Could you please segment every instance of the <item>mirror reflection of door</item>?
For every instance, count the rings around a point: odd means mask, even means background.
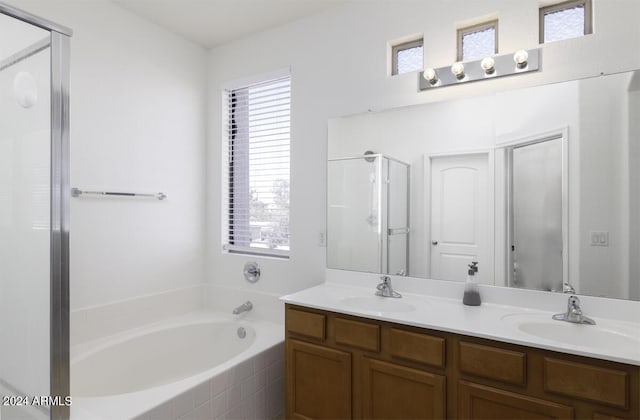
[[[510,199],[510,254],[509,286],[551,291],[563,291],[563,151],[562,136],[532,143],[511,147],[509,151]]]
[[[493,240],[490,234],[492,213],[490,209],[493,193],[490,189],[489,174],[489,153],[479,153],[437,157],[431,157],[431,278],[461,281],[465,281],[467,276],[467,265],[474,261],[478,261],[479,269],[477,276],[477,282],[493,284]]]

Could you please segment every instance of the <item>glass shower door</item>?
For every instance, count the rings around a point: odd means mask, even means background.
[[[27,22],[32,16],[0,3],[0,395],[20,397],[6,400],[0,407],[0,418],[36,419],[68,416],[68,409],[61,409],[49,399],[33,400],[66,391],[57,385],[59,378],[68,383],[68,375],[63,373],[56,380],[52,374],[56,366],[69,369],[59,362],[68,358],[68,299],[60,306],[61,271],[65,274],[63,293],[68,293],[68,227],[61,216],[68,208],[61,202],[68,170],[65,170],[68,125],[66,79],[62,74],[64,55],[52,55],[51,50],[60,52],[60,34],[41,28],[48,22],[34,17],[35,24]],[[59,344],[66,341],[66,351],[59,352]]]
[[[561,137],[515,148],[512,152],[511,195],[512,214],[511,253],[512,265],[510,285],[514,287],[523,287],[540,290],[562,291],[563,282],[562,189],[562,142]]]
[[[398,275],[409,275],[408,257],[409,213],[408,209],[409,197],[409,170],[408,165],[389,159],[388,164],[387,201],[387,234],[388,232],[387,241],[387,273]]]
[[[381,243],[382,225],[381,204],[381,157],[375,157],[332,160],[328,161],[328,224],[329,230],[327,236],[328,264],[331,268],[372,272],[382,272]]]

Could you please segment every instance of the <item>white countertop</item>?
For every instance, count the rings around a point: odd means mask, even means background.
[[[552,312],[516,306],[503,305],[484,301],[481,306],[474,307],[463,305],[460,298],[445,297],[406,292],[394,284],[394,288],[403,295],[401,299],[374,297],[375,285],[366,288],[354,285],[328,282],[281,298],[286,303],[373,319],[407,325],[477,337],[583,356],[625,363],[640,366],[640,323],[587,315],[596,321],[598,329],[615,334],[621,331],[623,335],[638,338],[637,345],[617,345],[590,335],[581,345],[565,343],[541,337],[521,331],[512,319],[528,319],[544,322],[551,320]],[[552,321],[551,327],[559,326],[575,329],[571,331],[585,331],[590,334],[598,331],[591,326],[567,323],[560,321]],[[398,301],[399,311],[378,311],[374,309],[377,302],[382,305],[386,303],[375,299]],[[349,303],[356,299],[372,303],[371,310]],[[409,311],[402,311],[409,307],[414,307]]]

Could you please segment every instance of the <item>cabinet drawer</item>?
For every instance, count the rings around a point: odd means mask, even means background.
[[[544,387],[546,391],[565,395],[623,408],[628,408],[628,398],[629,392],[628,388],[629,378],[627,372],[612,369],[604,368],[552,358],[544,358]]]
[[[334,321],[335,339],[335,343],[377,352],[380,350],[380,326],[346,319],[337,318]]]
[[[389,351],[391,356],[399,358],[440,367],[445,367],[445,339],[438,337],[392,328],[389,334]]]
[[[288,332],[298,334],[317,339],[324,340],[326,336],[326,315],[314,313],[288,308],[287,307],[286,316],[286,328]]]
[[[526,354],[524,353],[460,341],[459,346],[459,354],[460,370],[466,373],[508,383],[519,385],[526,385]]]

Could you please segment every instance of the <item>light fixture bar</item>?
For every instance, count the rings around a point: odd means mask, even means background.
[[[540,49],[531,49],[529,50],[520,50],[514,53],[491,57],[493,60],[493,66],[491,71],[487,71],[482,65],[483,60],[486,68],[490,60],[483,59],[463,63],[463,77],[457,76],[451,70],[459,70],[459,63],[454,63],[452,66],[442,67],[435,69],[427,69],[418,75],[420,91],[447,86],[487,79],[537,71],[540,69]],[[429,80],[423,75],[426,73]],[[523,58],[527,61],[522,62]]]

